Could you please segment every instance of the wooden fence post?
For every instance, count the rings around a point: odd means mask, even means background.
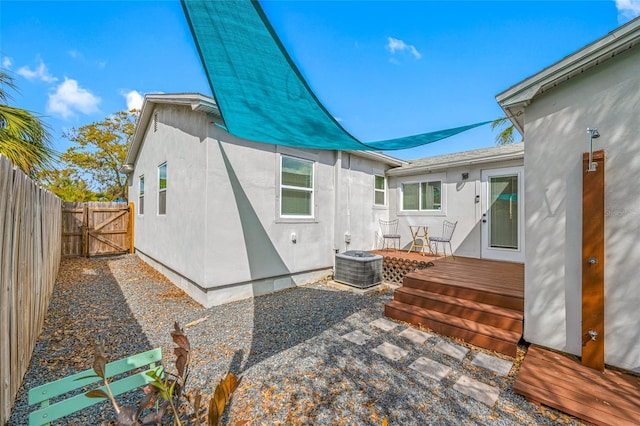
[[[82,252],[83,257],[89,257],[89,244],[88,240],[89,234],[89,214],[88,203],[83,203],[83,218],[82,231],[83,235],[82,240],[83,247]]]
[[[135,207],[133,202],[129,202],[129,241],[130,245],[129,249],[131,254],[135,253],[134,236],[134,225]]]

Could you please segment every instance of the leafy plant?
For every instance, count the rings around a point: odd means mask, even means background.
[[[509,120],[506,116],[502,116],[491,122],[490,126],[492,130],[500,129],[499,133],[495,137],[495,141],[497,145],[507,145],[513,143],[515,140],[515,127]]]
[[[193,392],[193,398],[186,390],[190,371],[191,355],[190,343],[182,328],[176,322],[171,333],[173,342],[177,345],[174,349],[176,373],[172,373],[161,367],[145,373],[151,378],[151,382],[143,388],[145,395],[139,403],[137,408],[129,406],[120,407],[113,395],[109,386],[109,381],[105,374],[106,359],[102,345],[97,343],[93,367],[94,372],[102,379],[106,392],[100,389],[91,390],[84,395],[88,397],[109,399],[117,415],[117,425],[122,426],[149,425],[162,423],[166,417],[170,418],[169,422],[175,425],[181,425],[185,422],[191,421],[198,426],[205,424],[211,426],[218,425],[224,413],[225,408],[238,385],[239,381],[233,373],[228,373],[225,378],[221,380],[208,402],[203,405],[203,398],[199,389]],[[155,407],[155,409],[143,416],[145,410]]]
[[[10,160],[26,174],[33,178],[41,170],[49,168],[57,155],[52,146],[50,127],[43,121],[41,117],[31,112],[8,104],[12,98],[7,89],[14,91],[18,90],[13,77],[3,70],[0,70],[0,153]]]

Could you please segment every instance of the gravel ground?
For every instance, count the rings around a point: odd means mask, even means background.
[[[9,425],[27,424],[28,412],[26,389],[92,367],[94,340],[103,339],[109,360],[125,357],[158,346],[162,347],[168,369],[173,367],[173,344],[169,333],[175,320],[182,325],[198,323],[185,329],[192,348],[191,389],[200,388],[209,395],[228,370],[243,378],[228,409],[225,425],[319,424],[378,425],[387,417],[390,425],[462,425],[581,424],[575,419],[548,408],[531,404],[511,390],[522,351],[508,377],[500,377],[470,364],[472,356],[483,350],[469,345],[471,353],[461,362],[435,351],[434,346],[440,341],[463,344],[445,337],[435,336],[419,346],[397,335],[408,325],[402,324],[393,332],[386,332],[371,326],[370,322],[384,316],[384,304],[392,298],[392,291],[361,296],[332,289],[325,283],[317,283],[205,310],[133,254],[114,258],[63,260],[46,321],[15,404]],[[452,386],[462,374],[501,389],[495,406],[488,407],[454,390]],[[422,355],[452,368],[453,372],[439,383],[408,368],[409,364]],[[53,424],[107,424],[114,416],[109,406],[99,405]],[[399,361],[391,361],[370,350],[386,341],[408,350],[410,355]],[[360,346],[347,341],[340,336],[358,329],[373,337],[366,345]],[[139,400],[139,394],[133,394],[129,402]]]

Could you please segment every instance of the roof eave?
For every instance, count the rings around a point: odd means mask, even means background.
[[[640,43],[640,18],[637,18],[616,29],[605,36],[588,45],[537,73],[514,85],[496,96],[497,101],[507,116],[518,130],[523,134],[524,122],[524,108],[537,96],[552,89],[558,85],[607,60],[636,46]]]
[[[503,161],[524,159],[524,150],[516,152],[471,159],[459,160],[426,165],[404,168],[398,168],[387,171],[387,175],[392,176],[404,176],[423,173],[427,173],[435,171],[439,171],[450,168],[456,167],[485,164]]]
[[[145,95],[138,119],[136,123],[132,140],[123,166],[120,170],[121,173],[128,174],[133,172],[135,164],[142,142],[146,128],[153,115],[153,111],[156,104],[164,104],[187,105],[193,110],[207,113],[217,118],[221,118],[220,112],[214,99],[198,93],[187,93],[183,94],[149,94]]]
[[[364,158],[370,159],[376,161],[382,162],[392,167],[399,167],[408,164],[408,162],[399,159],[379,152],[373,151],[344,151],[351,154]]]
[[[524,113],[525,107],[531,102],[527,101],[517,104],[513,104],[508,106],[500,105],[506,116],[511,122],[521,135],[524,135]]]

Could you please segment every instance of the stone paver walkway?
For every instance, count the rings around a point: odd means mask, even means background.
[[[360,345],[364,345],[371,337],[358,330],[353,331],[342,336],[345,339],[353,343]]]
[[[421,357],[408,366],[413,369],[437,381],[439,381],[446,377],[452,370],[451,368],[425,357]]]
[[[370,350],[389,360],[402,363],[406,361],[408,369],[415,371],[436,382],[441,382],[446,378],[453,378],[454,382],[451,387],[462,394],[491,407],[495,404],[500,395],[500,389],[496,386],[479,381],[465,374],[456,373],[453,367],[445,365],[422,354],[413,354],[411,350],[384,341],[380,343],[371,343],[377,345]],[[431,345],[432,350],[445,355],[459,365],[458,370],[463,371],[464,364],[483,369],[489,372],[493,375],[506,377],[513,366],[512,362],[480,352],[469,356],[473,358],[468,362],[467,357],[471,351],[465,347],[444,341],[439,336],[408,327],[399,332],[395,329],[400,325],[383,317],[368,323],[373,327],[387,333],[396,333],[415,345],[423,345],[426,351],[427,345]],[[375,338],[359,330],[355,330],[342,336],[346,340],[361,346],[366,345],[370,342],[376,342]]]
[[[444,354],[452,357],[460,361],[464,359],[469,351],[470,350],[466,348],[458,345],[451,344],[443,341],[441,341],[436,345],[435,349],[440,352]]]

